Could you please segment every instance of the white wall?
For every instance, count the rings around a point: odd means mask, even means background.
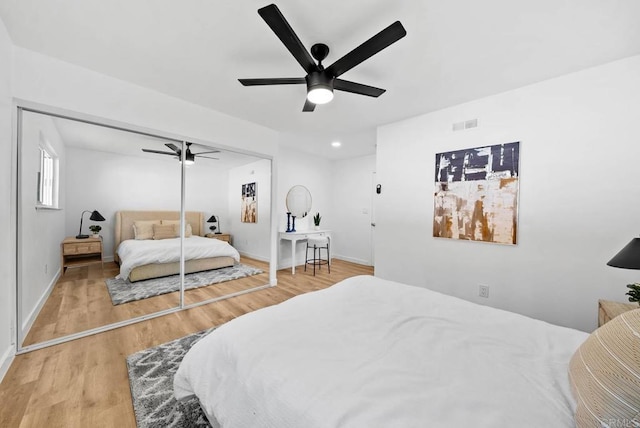
[[[640,156],[640,132],[636,126],[640,109],[640,56],[630,58],[383,127],[378,131],[377,176],[384,189],[377,203],[376,275],[426,287],[474,301],[510,310],[559,324],[589,331],[596,327],[598,298],[625,301],[626,284],[639,280],[639,273],[605,266],[606,262],[637,234],[640,215],[640,189],[637,176],[637,160]],[[435,152],[521,140],[520,163],[520,192],[518,246],[510,246],[432,238]],[[479,128],[458,132],[451,132],[452,123],[473,118],[479,119]],[[478,284],[490,285],[490,299],[478,298]]]
[[[374,220],[372,202],[373,204],[374,185],[373,181],[376,164],[376,155],[367,156],[344,160],[334,161],[332,167],[331,183],[332,223],[334,238],[332,242],[332,257],[367,265],[373,265],[372,245],[373,247],[371,224]]]
[[[312,198],[312,206],[309,215],[302,219],[296,219],[296,230],[300,231],[313,229],[313,216],[316,212],[320,212],[322,217],[321,229],[331,229],[336,221],[332,209],[332,180],[331,176],[332,166],[331,161],[301,152],[289,149],[284,149],[279,152],[277,163],[278,167],[277,196],[275,211],[277,215],[278,231],[285,231],[287,222],[286,197],[288,190],[295,185],[303,185],[310,191]],[[278,241],[278,268],[292,267],[290,242],[282,242]],[[304,264],[304,245],[298,245],[296,249],[296,265]],[[332,244],[341,238],[334,234],[332,238]]]
[[[15,316],[15,234],[13,226],[15,219],[12,213],[15,207],[15,195],[12,195],[12,187],[15,158],[6,154],[12,153],[12,92],[11,88],[12,68],[12,44],[3,22],[0,19],[0,75],[0,149],[5,155],[0,158],[0,254],[4,255],[0,259],[0,307],[0,380],[2,379],[13,357],[14,349],[14,341],[13,327]]]
[[[66,178],[63,172],[66,168],[66,152],[65,147],[51,117],[43,115],[26,112],[22,116],[21,145],[20,157],[21,161],[21,222],[23,226],[20,231],[22,244],[21,251],[22,272],[21,287],[22,328],[25,333],[43,304],[61,272],[60,244],[64,237],[66,186]],[[36,210],[37,196],[37,174],[40,158],[39,148],[42,138],[47,142],[59,160],[59,206],[63,210]]]
[[[243,255],[260,260],[269,261],[270,250],[271,211],[271,161],[264,159],[243,166],[234,168],[229,171],[228,200],[228,211],[221,211],[215,214],[220,216],[222,233],[231,233],[234,247]],[[242,185],[256,182],[257,206],[257,223],[241,223],[241,195]]]
[[[94,223],[102,226],[101,234],[103,238],[105,257],[112,258],[114,254],[114,240],[115,212],[121,210],[180,210],[181,171],[180,164],[173,159],[136,157],[69,147],[67,151],[67,203],[65,208],[66,218],[65,230],[67,236],[74,236],[78,234],[81,213],[85,210],[97,210],[106,218],[105,222],[93,222],[89,220],[89,214],[84,214],[83,233],[90,234],[88,226]],[[227,189],[228,171],[213,167],[212,162],[202,159],[187,168],[186,173],[185,202],[186,209],[190,211],[202,211],[209,215],[213,211],[227,211],[228,205],[226,190],[216,191],[216,189]]]

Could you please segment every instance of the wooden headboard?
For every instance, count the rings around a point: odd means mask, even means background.
[[[134,239],[133,225],[135,221],[148,220],[180,220],[180,211],[116,211],[115,226],[114,249],[114,260],[119,263],[119,258],[117,254],[117,248],[122,241],[129,239]],[[185,211],[185,221],[191,225],[193,235],[204,236],[204,212]]]

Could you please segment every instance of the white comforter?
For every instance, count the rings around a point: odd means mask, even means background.
[[[180,260],[180,238],[157,240],[126,240],[121,242],[117,250],[119,256],[121,260],[120,272],[117,278],[122,279],[128,278],[130,271],[136,267],[148,264],[176,262]],[[185,238],[185,260],[228,256],[239,262],[240,256],[237,250],[227,243],[221,240],[195,236]]]
[[[182,399],[195,394],[208,415],[213,415],[224,428],[286,428],[343,427],[354,428],[471,427],[478,428],[517,427],[574,427],[573,413],[575,405],[570,392],[567,371],[571,355],[587,337],[585,333],[468,302],[420,288],[364,276],[348,279],[325,290],[298,296],[278,305],[244,315],[221,326],[195,345],[185,357],[174,379],[175,398]]]

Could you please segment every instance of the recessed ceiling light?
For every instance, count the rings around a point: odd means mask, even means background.
[[[337,141],[334,141],[330,144],[334,147],[339,147],[341,146],[341,142]]]

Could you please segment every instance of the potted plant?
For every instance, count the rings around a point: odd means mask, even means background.
[[[633,303],[633,302],[640,303],[640,283],[635,283],[633,284],[628,284],[627,287],[630,290],[625,294],[630,297],[629,298],[628,300]]]
[[[315,229],[318,230],[320,226],[321,218],[320,214],[318,213],[316,213],[313,218],[314,226],[315,224]]]
[[[90,227],[89,225],[89,230],[91,230],[93,234],[93,237],[99,237],[99,232],[101,231],[102,227],[98,225],[91,225]]]

